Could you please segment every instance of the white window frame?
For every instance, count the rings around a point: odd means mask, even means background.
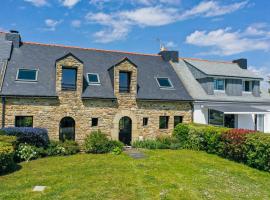
[[[27,82],[37,82],[38,76],[38,74],[39,70],[37,69],[30,69],[20,68],[17,70],[16,81]],[[19,79],[18,76],[19,78],[19,74],[20,70],[27,71],[35,71],[36,73],[35,80],[23,79]]]
[[[214,83],[214,92],[225,92],[226,84],[226,79],[222,78],[214,78],[213,85]],[[224,89],[220,90],[221,89],[215,89],[215,80],[223,80],[224,85]]]
[[[250,80],[242,80],[242,89],[243,93],[250,94],[252,93],[252,81]],[[251,91],[245,91],[245,82],[248,81],[249,82],[250,90]]]
[[[157,82],[160,89],[174,89],[174,87],[169,77],[157,77],[155,78]],[[170,87],[162,86],[160,84],[158,80],[159,79],[161,78],[163,79],[167,79],[171,86]]]
[[[100,81],[99,74],[97,73],[87,73],[87,77],[88,85],[100,85],[101,84]],[[89,75],[88,77],[89,74],[94,75],[96,75],[98,80],[98,82],[90,82],[89,79]]]

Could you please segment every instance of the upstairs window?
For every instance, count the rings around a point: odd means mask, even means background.
[[[164,77],[166,78],[156,78],[157,81],[160,88],[173,88],[173,86],[170,80],[171,79]]]
[[[119,74],[119,92],[122,93],[129,93],[130,91],[130,80],[131,74],[130,72],[126,72],[120,71]]]
[[[17,77],[16,80],[25,81],[37,81],[37,70],[25,69],[19,69],[17,73]]]
[[[88,84],[91,85],[99,85],[100,83],[99,74],[93,73],[88,73],[87,76],[88,80]]]
[[[159,122],[159,129],[168,129],[169,120],[169,116],[160,116],[159,119],[160,117]]]
[[[225,80],[223,79],[214,79],[214,90],[219,91],[224,91],[225,89]]]
[[[31,116],[15,116],[15,127],[33,127],[33,117]]]
[[[73,91],[76,90],[77,71],[77,69],[73,68],[62,68],[62,90],[69,90]]]
[[[251,92],[252,90],[252,81],[243,81],[243,91],[246,92]]]

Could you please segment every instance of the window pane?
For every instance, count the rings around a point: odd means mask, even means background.
[[[251,91],[251,81],[244,81],[244,91],[249,92]]]
[[[75,69],[63,68],[62,73],[62,89],[65,90],[76,90],[76,78],[77,70]]]
[[[143,126],[147,126],[148,124],[148,118],[143,118]]]
[[[183,119],[183,117],[181,116],[174,116],[174,126],[175,128],[178,124],[182,123]]]
[[[157,78],[158,82],[160,87],[172,87],[172,86],[168,78]]]
[[[225,88],[225,80],[221,79],[214,79],[214,90],[224,90]]]
[[[167,116],[160,116],[159,124],[159,128],[162,129],[167,129],[168,127],[169,117]]]
[[[15,119],[15,127],[33,127],[33,117],[31,116],[16,116]]]
[[[120,92],[129,92],[130,90],[130,73],[128,72],[120,72],[119,75],[120,76],[119,89]]]
[[[35,81],[36,79],[36,75],[37,71],[35,70],[31,70],[19,69],[18,75],[17,79],[20,80],[28,80]]]
[[[97,74],[88,74],[88,77],[89,83],[99,83],[99,79]]]
[[[92,127],[97,126],[98,126],[98,118],[92,118]]]
[[[222,126],[224,125],[224,114],[222,112],[214,110],[209,110],[209,124],[213,125]]]

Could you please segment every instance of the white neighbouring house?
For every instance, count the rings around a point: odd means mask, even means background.
[[[268,92],[261,90],[260,83],[263,79],[247,69],[247,59],[241,59],[231,62],[220,62],[187,58],[180,58],[178,63],[173,63],[174,68],[187,90],[194,100],[193,103],[193,121],[196,123],[230,127],[233,128],[240,128],[254,130],[258,130],[263,132],[270,133],[270,96]]]

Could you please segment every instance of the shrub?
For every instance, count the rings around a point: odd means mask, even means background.
[[[177,125],[174,129],[173,133],[173,137],[177,138],[180,144],[182,144],[182,146],[185,146],[187,144],[188,140],[188,135],[190,130],[188,124],[181,123]]]
[[[0,141],[0,174],[10,171],[14,168],[15,164],[14,159],[14,149],[11,143],[4,142]]]
[[[26,144],[20,144],[17,150],[16,151],[17,156],[22,160],[26,161],[27,162],[32,159],[34,159],[38,157],[38,154],[36,150],[36,147],[25,143]]]
[[[154,149],[164,149],[168,148],[168,146],[164,144],[163,144],[159,141],[155,140],[147,139],[148,140],[138,141],[133,142],[132,146],[136,148]]]
[[[9,127],[7,128],[3,128],[2,130],[2,134],[8,135],[11,136],[17,136],[17,141],[18,145],[22,143],[24,144],[25,143],[38,147],[47,147],[49,143],[49,139],[47,130],[42,128],[21,127]]]
[[[110,140],[108,144],[109,146],[110,151],[112,151],[116,148],[120,149],[122,153],[124,145],[122,142],[113,140]]]
[[[120,147],[116,147],[112,150],[112,154],[116,155],[120,155],[122,153],[122,149]]]
[[[71,141],[67,140],[63,142],[55,141],[51,141],[49,145],[48,146],[45,151],[46,151],[46,155],[50,156],[54,156],[58,155],[61,156],[68,155],[72,155],[78,153],[80,150],[79,144],[74,141]]]
[[[248,130],[242,129],[232,129],[230,130],[225,132],[221,134],[221,139],[223,142],[223,149],[222,156],[226,158],[234,160],[240,162],[245,162],[246,156],[244,152],[244,145],[246,138],[247,135],[253,133],[257,132],[255,131]]]

